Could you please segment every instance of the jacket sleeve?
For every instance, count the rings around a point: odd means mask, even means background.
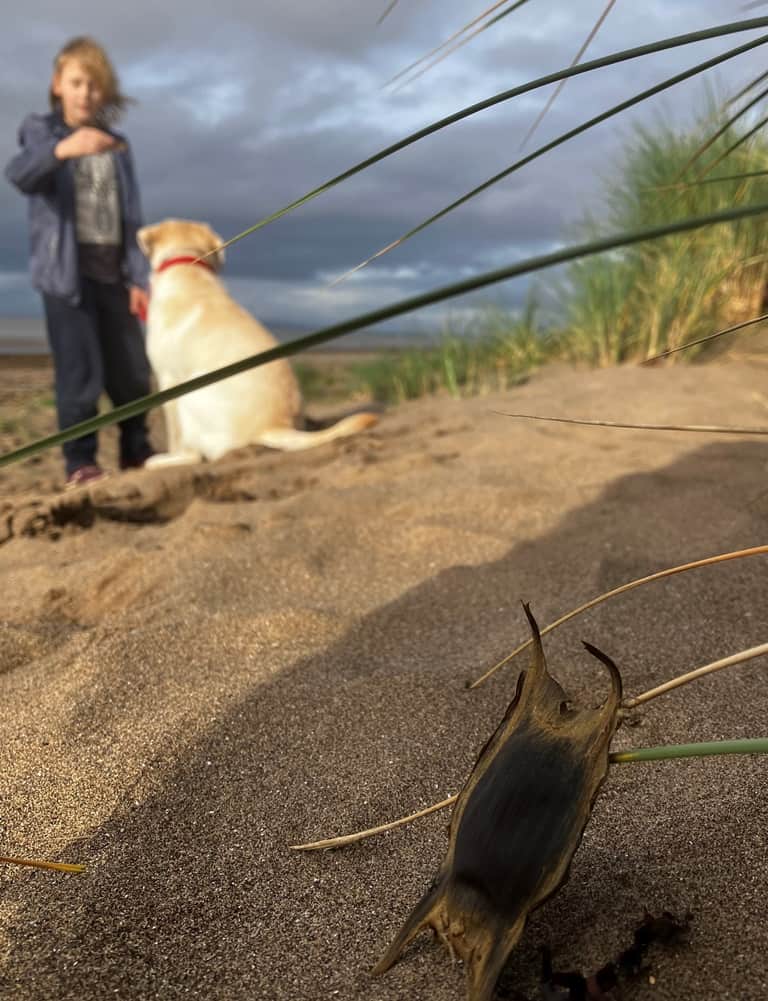
[[[8,180],[24,194],[33,194],[45,190],[51,182],[56,171],[63,163],[54,155],[54,150],[60,139],[51,132],[50,124],[43,115],[30,115],[23,122],[19,131],[19,142],[22,148],[6,167],[5,173]]]
[[[128,211],[123,219],[124,235],[124,264],[126,278],[129,284],[147,288],[149,283],[149,264],[137,241],[137,234],[143,223],[138,185],[136,178],[132,155],[129,147],[122,154],[124,159],[126,174],[131,190],[131,195],[127,202]]]

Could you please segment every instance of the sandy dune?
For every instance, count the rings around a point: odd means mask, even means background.
[[[299,455],[252,449],[200,467],[127,473],[66,497],[55,492],[58,458],[0,472],[1,852],[84,862],[89,870],[80,876],[5,868],[0,871],[0,997],[21,1001],[140,999],[452,1001],[464,998],[463,970],[424,935],[386,977],[367,974],[435,873],[445,849],[448,815],[442,813],[344,851],[296,856],[287,845],[393,818],[457,791],[513,693],[520,661],[472,693],[463,685],[527,635],[519,601],[528,600],[541,625],[600,591],[665,566],[768,541],[768,439],[593,429],[519,422],[497,413],[509,409],[590,417],[768,426],[768,366],[728,362],[709,366],[585,371],[552,367],[509,394],[463,401],[426,400],[392,409],[371,433]],[[745,758],[613,766],[564,889],[534,916],[501,981],[498,997],[539,999],[540,946],[548,945],[559,969],[595,970],[629,945],[645,910],[694,913],[687,945],[650,949],[646,974],[623,987],[625,1000],[767,999],[768,759]],[[585,637],[616,659],[630,695],[697,665],[766,640],[767,558],[755,557],[659,582],[596,609],[544,640],[551,668],[575,699],[595,704],[604,696],[605,676],[580,647]],[[766,734],[766,662],[757,660],[653,702],[616,738],[615,747]]]

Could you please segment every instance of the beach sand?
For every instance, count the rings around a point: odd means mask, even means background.
[[[394,819],[457,791],[511,699],[524,656],[473,692],[463,686],[528,635],[519,601],[528,600],[541,625],[608,588],[667,566],[768,541],[768,442],[766,438],[602,429],[522,422],[499,414],[502,410],[631,420],[768,426],[768,365],[728,361],[709,365],[590,371],[553,366],[507,394],[466,400],[428,399],[392,408],[372,432],[298,455],[250,449],[205,466],[127,473],[62,498],[58,455],[0,471],[0,681],[3,703],[0,853],[83,862],[88,872],[76,876],[6,867],[0,870],[0,997],[21,1001],[125,999],[455,1001],[465,998],[464,971],[423,934],[389,973],[374,980],[369,972],[435,874],[446,849],[446,811],[343,851],[296,855],[288,845]],[[686,944],[649,949],[645,974],[623,987],[624,1000],[767,999],[768,757],[729,758],[612,766],[564,889],[535,913],[501,980],[498,998],[539,998],[540,947],[549,946],[557,969],[593,972],[628,946],[645,910],[693,915]],[[605,673],[580,647],[584,637],[616,659],[630,696],[696,666],[764,641],[768,559],[755,557],[676,576],[614,599],[544,638],[550,668],[577,703],[598,704],[607,692]],[[613,748],[766,735],[766,661],[757,659],[658,699],[618,732]],[[47,378],[21,369],[3,376],[0,411],[5,415]],[[105,434],[104,461],[114,462],[114,433]]]

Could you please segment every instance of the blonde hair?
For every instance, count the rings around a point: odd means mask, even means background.
[[[103,47],[89,36],[77,36],[66,43],[54,58],[54,77],[60,73],[68,60],[76,58],[97,83],[103,96],[103,100],[98,117],[107,124],[116,121],[133,99],[128,97],[121,92],[118,77]],[[53,93],[53,85],[49,89],[49,102],[52,110],[59,110],[61,105],[60,99]]]

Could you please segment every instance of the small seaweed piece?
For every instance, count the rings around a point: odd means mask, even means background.
[[[643,962],[646,952],[651,944],[658,942],[664,945],[676,945],[688,932],[692,914],[688,912],[681,921],[668,911],[663,911],[660,917],[655,917],[646,910],[642,923],[635,929],[633,945],[622,952],[617,961],[618,967],[625,976],[630,978],[639,976],[644,971]]]
[[[602,998],[602,993],[598,994],[590,993],[587,978],[579,971],[553,971],[551,953],[548,947],[541,948],[542,956],[541,994],[544,1001],[586,1001],[596,996]]]
[[[451,953],[460,957],[466,965],[469,1001],[489,1001],[502,968],[521,935],[530,913],[556,892],[565,881],[599,789],[609,769],[608,747],[618,725],[622,688],[621,677],[612,660],[588,643],[584,646],[609,669],[612,691],[598,709],[572,709],[564,691],[548,672],[538,627],[527,605],[523,605],[533,634],[534,652],[531,667],[519,676],[516,693],[501,723],[483,749],[458,799],[451,819],[449,849],[432,886],[416,906],[373,973],[382,974],[394,964],[410,940],[426,927],[432,927]]]
[[[609,1001],[609,992],[620,986],[620,978],[632,980],[648,972],[648,967],[644,966],[645,955],[651,945],[657,942],[665,946],[676,946],[687,934],[692,915],[688,912],[681,921],[666,910],[657,918],[646,911],[642,923],[634,930],[633,945],[623,950],[615,962],[608,962],[593,974],[586,976],[579,971],[554,971],[550,949],[546,947],[542,948],[541,994],[544,1001]]]

